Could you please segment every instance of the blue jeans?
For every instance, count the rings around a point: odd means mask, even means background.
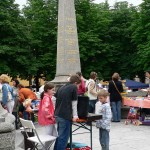
[[[97,99],[95,100],[89,100],[89,107],[88,112],[91,113],[95,113],[95,105],[97,101]]]
[[[111,102],[112,110],[113,117],[113,121],[120,121],[121,119],[121,101],[117,101],[115,102]]]
[[[109,131],[105,129],[100,128],[99,131],[99,138],[102,149],[103,150],[109,150]]]
[[[66,120],[62,118],[58,117],[56,117],[57,126],[58,136],[55,143],[54,148],[54,150],[65,150],[66,148],[70,133],[71,120],[70,122],[70,120]]]

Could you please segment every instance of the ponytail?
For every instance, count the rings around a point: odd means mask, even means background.
[[[43,91],[40,96],[41,100],[43,99],[44,95],[44,91]]]
[[[41,94],[41,96],[40,94],[41,100],[42,100],[44,96],[44,93],[48,91],[48,89],[50,89],[54,88],[54,84],[49,82],[44,85],[44,90]]]

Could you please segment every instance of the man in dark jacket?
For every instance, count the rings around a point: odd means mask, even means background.
[[[78,119],[77,110],[77,95],[78,97],[77,91],[77,87],[80,85],[81,81],[80,77],[76,74],[77,75],[72,75],[69,80],[69,83],[68,83],[60,88],[58,90],[55,96],[56,96],[56,100],[55,113],[57,125],[58,136],[55,143],[54,150],[65,150],[66,148],[69,137],[70,131],[71,121],[75,121]]]

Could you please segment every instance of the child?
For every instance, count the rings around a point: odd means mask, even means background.
[[[48,83],[44,86],[44,90],[41,95],[41,99],[39,107],[38,116],[38,123],[42,126],[44,126],[46,134],[54,136],[57,136],[57,132],[55,126],[56,121],[55,123],[54,110],[54,108],[52,100],[52,96],[54,95],[55,91],[54,85],[52,83]],[[50,144],[51,143],[46,143],[45,146],[47,149]]]
[[[109,95],[109,94],[106,90],[102,89],[98,92],[98,99],[102,104],[101,106],[100,104],[99,110],[97,110],[98,113],[102,115],[102,119],[97,121],[96,123],[96,127],[100,128],[99,129],[99,138],[102,149],[103,150],[109,150],[109,135],[111,120],[112,115],[111,112],[110,104],[109,104],[107,99]]]

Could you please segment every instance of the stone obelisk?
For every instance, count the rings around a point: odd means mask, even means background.
[[[76,18],[75,11],[74,0],[59,0],[58,9],[58,24],[57,43],[57,57],[56,74],[55,79],[51,82],[58,82],[63,83],[61,82],[66,82],[70,74],[74,74],[78,71],[81,71],[80,60],[79,51],[78,38],[77,31]]]

